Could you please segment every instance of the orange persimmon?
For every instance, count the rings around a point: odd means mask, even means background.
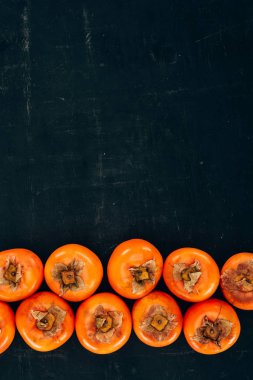
[[[38,256],[30,250],[18,248],[19,249],[12,249],[0,252],[0,300],[9,302],[22,300],[37,291],[41,284],[43,279],[43,264]]]
[[[211,299],[192,305],[186,312],[184,319],[184,326],[183,326],[185,337],[189,345],[197,352],[208,355],[217,354],[230,348],[237,340],[240,334],[240,322],[234,309],[227,303],[218,299]]]
[[[76,321],[75,325],[77,337],[83,347],[92,352],[98,354],[108,354],[118,350],[127,342],[130,336],[132,327],[132,321],[130,312],[127,306],[123,300],[117,296],[111,293],[98,293],[83,302],[79,307],[76,314]]]
[[[14,338],[15,334],[15,318],[14,313],[9,305],[4,302],[0,302],[0,354],[1,354],[8,349],[12,342]]]
[[[163,277],[166,284],[169,289],[173,294],[182,299],[189,302],[198,302],[207,299],[213,295],[219,284],[219,269],[216,263],[212,257],[204,251],[194,248],[187,248],[178,249],[169,254],[165,262],[163,272]]]
[[[159,251],[150,243],[141,239],[131,239],[120,244],[115,248],[109,260],[107,269],[108,279],[111,286],[117,293],[126,298],[133,299],[141,298],[151,292],[157,284],[162,274],[163,259]]]
[[[155,291],[150,293],[146,296],[136,301],[135,302],[132,310],[133,328],[138,338],[144,343],[150,346],[157,347],[163,347],[172,344],[179,336],[182,330],[183,320],[181,311],[176,301],[169,295],[160,291]]]
[[[221,271],[221,287],[224,297],[233,305],[238,308],[246,310],[253,310],[253,253],[242,252],[234,255],[229,258],[224,265]]]
[[[97,289],[102,281],[103,273],[103,269],[102,264],[97,255],[87,248],[81,245],[75,244],[67,244],[56,249],[49,257],[45,265],[45,279],[47,284],[51,290],[60,296],[69,301],[75,302],[84,300],[93,294]]]
[[[16,312],[16,326],[21,336],[24,340],[32,349],[43,352],[56,349],[65,343],[71,336],[74,330],[74,314],[67,302],[53,293],[49,292],[39,292],[21,302]]]

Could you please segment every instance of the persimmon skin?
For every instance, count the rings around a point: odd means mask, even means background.
[[[13,341],[15,334],[16,327],[15,326],[15,317],[14,313],[11,308],[7,303],[3,302],[0,301],[0,354],[1,354],[7,350],[10,346]]]
[[[232,306],[225,302],[221,300],[217,299],[211,299],[191,305],[187,311],[184,317],[184,322],[183,326],[184,332],[185,337],[190,347],[199,353],[208,355],[212,355],[220,353],[228,349],[234,345],[238,339],[240,334],[240,322],[236,313]],[[192,339],[195,333],[197,328],[200,327],[202,320],[206,315],[210,320],[214,321],[218,318],[222,318],[228,320],[233,323],[231,334],[227,337],[222,339],[220,343],[221,347],[220,349],[215,343],[211,342],[204,344],[196,341]]]
[[[123,300],[115,294],[106,292],[102,293],[97,293],[81,303],[77,311],[76,316],[75,326],[77,337],[81,345],[86,349],[96,354],[110,354],[120,349],[126,344],[130,337],[132,329],[132,321],[131,314],[127,306]],[[123,313],[123,319],[121,328],[119,333],[113,337],[111,342],[104,343],[96,341],[89,336],[91,330],[94,323],[94,312],[99,305],[102,305],[106,311],[115,311]]]
[[[227,301],[237,308],[244,310],[253,310],[253,301],[252,292],[246,293],[244,293],[245,301],[246,302],[242,302],[237,299],[233,294],[226,289],[225,289],[221,279],[220,283],[220,287],[221,285],[222,292]],[[221,277],[227,269],[236,269],[238,265],[239,264],[249,260],[253,260],[253,253],[246,252],[242,252],[234,255],[229,258],[225,263],[222,268],[221,273]]]
[[[163,276],[165,283],[170,291],[179,298],[185,301],[190,302],[199,302],[205,300],[209,298],[214,294],[217,289],[219,285],[219,280],[220,276],[219,269],[215,261],[210,255],[203,251],[196,248],[184,247],[186,248],[181,248],[174,251],[168,255],[165,261],[163,271]],[[173,266],[178,263],[193,264],[194,260],[199,260],[201,267],[201,275],[194,287],[194,291],[189,293],[184,289],[183,281],[178,281],[173,278]]]
[[[66,265],[70,265],[68,264],[75,259],[83,262],[84,264],[81,276],[83,280],[84,284],[84,289],[79,289],[75,291],[67,290],[61,297],[69,301],[73,302],[77,302],[82,301],[87,298],[91,296],[97,289],[102,281],[103,275],[103,267],[101,262],[97,255],[93,252],[87,248],[81,245],[77,244],[67,244],[56,249],[49,257],[46,262],[45,267],[45,280],[48,286],[52,291],[58,295],[60,295],[61,291],[60,287],[60,283],[53,278],[52,273],[53,268],[56,263],[62,263]]]
[[[180,309],[178,305],[174,299],[169,295],[164,292],[160,291],[155,291],[150,293],[144,297],[135,301],[132,311],[133,329],[138,338],[145,344],[154,347],[162,347],[167,346],[175,342],[180,335],[182,330],[183,322],[183,317]],[[171,332],[169,336],[165,340],[159,341],[155,339],[145,332],[140,328],[140,324],[144,317],[148,309],[154,304],[158,304],[166,309],[170,313],[176,315],[176,320],[177,325]]]
[[[33,252],[29,250],[21,248],[16,248],[0,252],[0,268],[5,267],[8,257],[15,258],[17,264],[20,264],[22,267],[22,277],[19,285],[18,285],[16,290],[11,289],[10,285],[6,284],[0,284],[0,301],[10,302],[19,301],[26,298],[30,296],[38,290],[43,280],[43,265],[39,257]]]
[[[163,259],[159,251],[150,243],[142,239],[131,239],[120,244],[115,248],[108,262],[107,271],[108,279],[111,286],[119,295],[129,299],[137,299],[143,297],[152,291],[156,286],[162,274],[163,263]],[[132,291],[132,278],[133,278],[129,269],[131,268],[140,266],[150,260],[154,260],[156,265],[155,281],[152,285],[151,283],[145,284],[144,290],[135,294]]]
[[[19,333],[28,346],[37,351],[44,352],[54,350],[63,345],[71,336],[74,330],[74,314],[67,302],[53,293],[49,292],[39,292],[21,302],[16,312],[16,326]],[[47,310],[52,306],[58,306],[67,313],[58,333],[51,337],[44,337],[43,332],[36,327],[36,320],[32,317],[31,312],[33,310]]]

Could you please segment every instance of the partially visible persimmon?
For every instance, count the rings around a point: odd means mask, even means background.
[[[155,347],[163,347],[172,344],[179,336],[182,330],[183,320],[181,311],[175,300],[169,295],[160,291],[155,291],[150,293],[146,296],[136,301],[135,302],[132,310],[133,328],[138,338],[145,344]]]
[[[1,354],[8,349],[12,342],[14,338],[15,334],[15,318],[14,313],[9,305],[4,302],[0,302],[0,354]]]
[[[76,325],[75,323],[77,337],[83,347],[92,352],[98,354],[107,354],[119,350],[128,340],[130,336],[132,327],[132,321],[130,312],[127,306],[123,300],[117,296],[111,293],[98,293],[83,302],[79,307],[76,314]]]
[[[164,281],[171,292],[178,297],[189,302],[198,302],[210,298],[216,290],[219,284],[219,269],[216,263],[212,257],[204,251],[194,248],[187,248],[178,249],[169,254],[165,262],[163,272]]]
[[[192,305],[186,312],[184,319],[184,331],[185,337],[189,345],[196,351],[203,354],[211,355],[220,353],[230,348],[237,340],[240,334],[240,322],[234,309],[227,303],[221,300],[215,299],[211,299]]]
[[[49,257],[45,265],[45,279],[50,289],[57,294],[65,299],[74,302],[81,301],[92,295],[97,289],[102,281],[103,273],[103,268],[100,260],[97,255],[87,248],[81,245],[75,244],[67,244],[56,249]]]
[[[43,264],[38,256],[30,250],[18,248],[19,249],[12,249],[0,252],[0,300],[9,302],[22,300],[37,291],[41,284],[43,279]]]
[[[159,251],[150,243],[141,239],[132,239],[119,244],[114,250],[109,260],[107,269],[108,279],[112,287],[117,293],[126,298],[133,299],[141,298],[151,292],[157,284],[162,274],[163,259]]]
[[[21,336],[24,340],[32,349],[43,352],[53,350],[64,344],[71,336],[74,330],[74,315],[72,310],[68,303],[53,293],[47,292],[39,292],[23,301],[19,306],[16,313],[16,326]]]
[[[224,297],[233,305],[238,308],[246,310],[253,310],[253,253],[248,253],[244,252],[233,255],[229,258],[224,265],[221,271],[221,286]]]

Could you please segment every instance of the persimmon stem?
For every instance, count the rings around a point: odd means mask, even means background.
[[[145,280],[149,280],[150,278],[149,273],[146,267],[140,266],[134,271],[134,277],[137,282],[141,282]]]
[[[104,333],[108,332],[111,329],[113,325],[113,318],[108,315],[101,315],[96,317],[96,326],[98,330]]]
[[[195,273],[200,271],[195,267],[189,267],[185,269],[181,272],[181,276],[184,281],[191,281],[190,273]]]
[[[74,284],[76,282],[75,275],[74,271],[72,270],[68,271],[63,271],[61,272],[61,276],[62,280],[65,285]]]
[[[213,325],[213,326],[208,325],[203,332],[203,336],[211,340],[216,341],[217,341],[218,338],[220,334],[220,330],[217,326]]]
[[[160,314],[155,314],[150,324],[153,327],[158,331],[163,331],[165,327],[166,327],[169,322],[167,318],[164,316]]]
[[[52,313],[47,313],[42,319],[37,321],[36,325],[39,330],[46,331],[50,331],[52,328],[56,318],[55,317]]]
[[[17,265],[15,265],[12,263],[10,263],[4,274],[4,277],[5,279],[14,283],[17,283],[18,282],[16,278],[17,270]]]

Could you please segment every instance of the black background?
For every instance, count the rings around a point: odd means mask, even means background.
[[[139,237],[150,241],[166,256],[170,251],[183,246],[194,246],[210,252],[220,266],[234,253],[253,250],[252,217],[253,185],[252,126],[253,2],[244,0],[102,0],[31,0],[0,0],[0,97],[1,101],[0,134],[0,250],[23,247],[33,250],[45,261],[51,252],[59,246],[71,242],[86,245],[100,256],[105,266],[114,246],[128,238]],[[241,336],[237,344],[225,353],[210,357],[197,354],[189,348],[182,335],[173,345],[159,350],[146,346],[133,335],[127,345],[115,354],[104,356],[95,355],[83,350],[74,335],[61,349],[47,353],[38,353],[27,347],[18,334],[9,350],[0,357],[0,379],[141,379],[221,379],[232,378],[251,379],[253,327],[252,312],[238,311],[242,326]],[[105,278],[99,290],[110,290]],[[157,288],[166,289],[162,281]],[[179,302],[185,312],[187,305]]]

